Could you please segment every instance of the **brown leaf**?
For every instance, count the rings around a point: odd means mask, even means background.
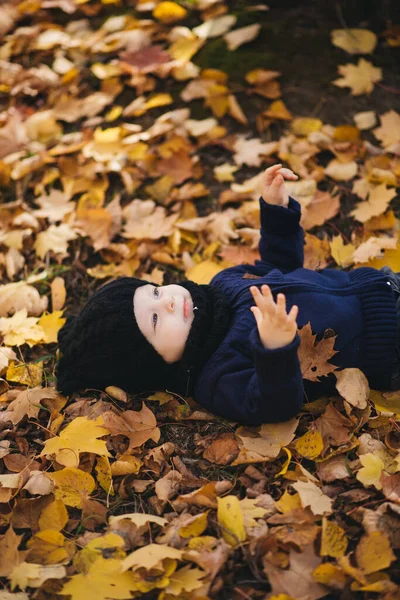
[[[380,482],[382,483],[382,492],[388,500],[397,504],[400,504],[400,472],[393,475],[388,475],[383,471],[380,478]]]
[[[155,491],[159,499],[163,501],[168,501],[177,494],[179,489],[182,476],[178,471],[171,470],[168,474],[156,481],[155,486]]]
[[[160,437],[160,431],[157,427],[157,422],[155,417],[151,410],[143,402],[141,411],[125,411],[119,416],[111,411],[103,413],[103,417],[106,429],[109,429],[111,435],[123,435],[129,438],[130,441],[127,453],[132,449],[140,446],[150,439],[157,443]]]
[[[188,494],[181,495],[177,498],[176,502],[198,506],[200,507],[217,508],[217,497],[227,492],[232,488],[232,483],[229,481],[224,480],[216,482],[211,482]]]
[[[229,433],[225,433],[211,443],[203,454],[203,458],[212,463],[223,465],[228,465],[236,458],[239,453],[239,447],[235,438],[234,434]]]
[[[324,455],[330,446],[339,446],[347,443],[350,441],[349,428],[354,426],[352,421],[343,415],[331,404],[329,404],[326,409],[323,415],[316,420],[315,425],[322,436],[324,444],[322,455]]]
[[[18,547],[23,536],[16,535],[12,527],[10,526],[0,540],[0,576],[5,577],[9,576],[16,565],[23,561],[23,559],[20,552],[18,552]]]
[[[285,570],[274,566],[266,560],[263,561],[264,572],[267,576],[272,589],[273,594],[287,594],[295,598],[303,598],[309,600],[317,600],[324,597],[328,594],[329,589],[317,583],[312,574],[313,570],[321,563],[321,559],[316,555],[312,544],[310,544],[300,553],[290,550],[289,554],[290,560],[290,567]]]
[[[301,366],[302,378],[314,381],[319,381],[318,377],[326,376],[330,373],[335,371],[338,367],[328,363],[327,361],[339,352],[333,349],[337,336],[323,339],[315,346],[316,334],[312,334],[311,322],[309,322],[298,330],[300,338],[300,346],[298,350],[298,354]]]

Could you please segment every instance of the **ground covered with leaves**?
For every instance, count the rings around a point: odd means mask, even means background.
[[[56,336],[67,315],[79,313],[90,293],[112,278],[122,275],[141,277],[161,286],[187,278],[206,284],[220,269],[256,259],[259,236],[258,179],[265,167],[280,161],[298,173],[300,180],[287,186],[301,204],[305,243],[305,267],[349,269],[367,265],[400,271],[399,233],[400,129],[400,30],[390,1],[384,8],[366,3],[360,14],[346,8],[350,3],[275,3],[200,1],[177,2],[98,0],[11,0],[0,5],[0,579],[0,600],[153,598],[158,600],[257,599],[292,600],[398,598],[400,578],[400,393],[371,390],[362,371],[346,368],[337,378],[337,396],[306,401],[299,417],[285,423],[247,428],[209,414],[193,401],[160,390],[132,397],[115,387],[64,397],[55,390]],[[299,330],[302,376],[313,381],[333,371],[334,336],[317,341],[310,325]]]

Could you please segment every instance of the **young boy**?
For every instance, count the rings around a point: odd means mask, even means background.
[[[175,285],[158,286],[135,278],[120,278],[103,287],[91,298],[79,317],[70,317],[58,335],[62,356],[58,366],[58,390],[68,394],[83,387],[100,388],[114,384],[132,392],[161,389],[192,397],[207,409],[228,419],[251,425],[289,420],[300,411],[305,395],[309,401],[323,395],[336,395],[334,373],[318,382],[303,380],[297,353],[301,340],[296,329],[310,322],[318,341],[325,335],[336,336],[334,350],[338,351],[329,362],[340,368],[356,367],[362,370],[373,389],[399,389],[397,327],[400,310],[400,278],[386,267],[381,271],[366,267],[347,272],[325,268],[318,272],[303,268],[303,247],[304,233],[300,225],[300,204],[288,195],[283,181],[298,179],[293,172],[278,164],[266,169],[262,178],[260,203],[261,235],[259,246],[260,260],[226,269],[217,274],[208,286],[188,281]]]

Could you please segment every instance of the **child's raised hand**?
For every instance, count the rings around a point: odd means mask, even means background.
[[[286,313],[286,300],[284,294],[279,293],[277,297],[277,303],[275,303],[272,293],[268,285],[265,284],[261,286],[261,290],[256,286],[251,286],[250,291],[256,304],[250,308],[255,318],[259,334],[261,341],[265,348],[270,349],[274,349],[282,347],[292,342],[297,332],[297,324],[296,319],[298,312],[298,306],[293,305],[289,313]]]
[[[293,171],[287,168],[283,168],[281,164],[276,164],[266,169],[260,179],[259,191],[265,202],[275,205],[287,207],[289,200],[289,196],[284,184],[285,179],[293,181],[297,180],[298,176],[293,173]]]

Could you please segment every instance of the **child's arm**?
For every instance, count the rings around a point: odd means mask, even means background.
[[[299,203],[289,196],[284,184],[284,179],[296,180],[297,176],[289,169],[283,169],[279,163],[267,169],[262,175],[260,185],[260,204],[261,238],[259,244],[259,249],[261,260],[273,268],[277,268],[284,272],[289,272],[303,266],[304,258],[304,232],[300,225],[301,207]]]

